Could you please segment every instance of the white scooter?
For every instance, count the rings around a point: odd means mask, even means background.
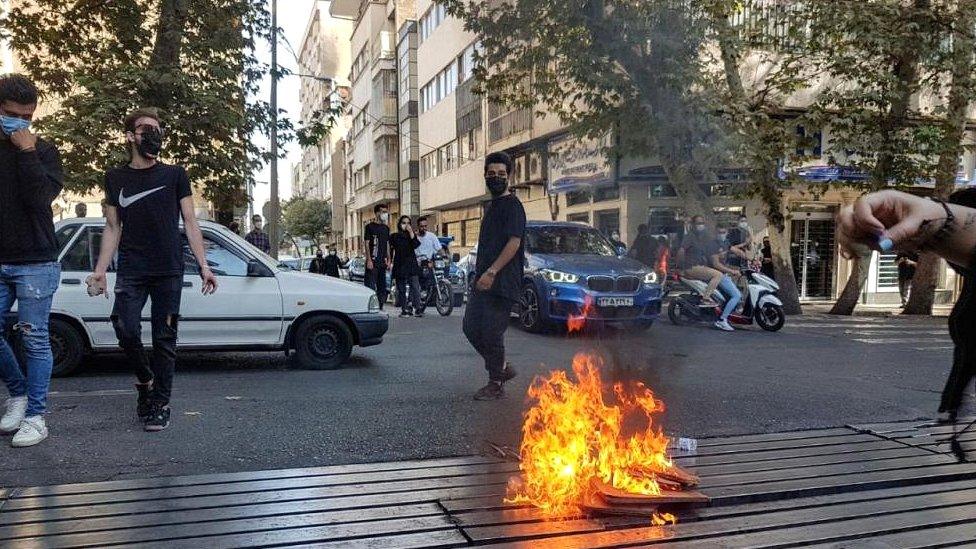
[[[741,272],[748,282],[748,290],[742,297],[742,313],[732,313],[728,319],[730,323],[740,325],[751,325],[754,321],[764,330],[775,332],[783,327],[785,320],[782,301],[776,296],[779,286],[774,280],[758,272],[746,269]],[[682,325],[705,321],[711,323],[718,320],[726,300],[725,296],[716,289],[711,298],[718,303],[717,307],[702,307],[703,295],[707,289],[708,284],[702,281],[680,277],[675,273],[673,280],[689,291],[672,296],[667,310],[669,318],[675,325]]]

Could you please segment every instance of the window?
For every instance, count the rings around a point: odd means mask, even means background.
[[[473,76],[474,68],[474,60],[475,44],[470,44],[459,56],[457,60],[457,68],[458,84],[463,83]]]
[[[243,277],[247,277],[247,261],[236,252],[225,247],[210,235],[204,233],[204,246],[207,262],[215,275]],[[183,236],[183,249],[185,272],[189,274],[199,274],[199,267],[193,254],[189,247],[186,237]]]
[[[897,254],[892,253],[890,254],[880,254],[878,258],[878,265],[877,284],[879,289],[886,288],[898,288],[898,268],[896,262],[896,258]]]
[[[607,210],[603,211],[595,212],[595,221],[594,226],[607,237],[615,231],[619,231],[620,227],[620,215],[619,210]]]
[[[62,271],[81,271],[88,272],[93,271],[97,261],[101,240],[102,227],[87,227],[78,238],[61,261],[61,267]],[[115,266],[113,261],[109,270],[114,271]]]
[[[359,53],[353,61],[350,76],[350,81],[356,81],[366,67],[368,62],[366,48],[364,47]]]
[[[589,211],[585,213],[581,213],[571,214],[567,215],[567,221],[571,222],[575,222],[589,224],[590,222],[590,216]]]
[[[648,212],[647,223],[650,231],[654,234],[668,234],[675,233],[678,225],[677,217],[678,211],[673,208],[651,208]]]
[[[77,232],[81,225],[72,224],[61,228],[56,234],[56,239],[59,251],[64,248],[64,247]]]
[[[809,133],[803,125],[796,126],[796,145],[795,154],[800,157],[820,158],[822,155],[822,132],[818,131]]]
[[[675,188],[671,184],[663,183],[661,184],[651,184],[649,187],[649,198],[670,197],[676,197],[677,195]]]
[[[615,186],[601,187],[595,190],[593,196],[593,201],[597,202],[613,200],[618,200],[620,197],[620,190],[618,186],[614,185]]]
[[[455,242],[462,243],[463,229],[462,222],[456,222],[444,223],[442,227],[442,233],[446,236],[453,237]]]
[[[480,219],[472,219],[463,221],[464,237],[464,246],[468,247],[472,247],[477,244],[480,234]]]
[[[419,25],[419,38],[421,43],[428,38],[431,34],[442,22],[446,20],[448,15],[446,10],[446,6],[442,4],[435,4],[421,17]]]
[[[421,181],[436,177],[440,174],[441,171],[438,156],[439,151],[434,151],[421,158]]]
[[[728,207],[717,207],[712,209],[715,217],[716,223],[718,227],[726,227],[726,228],[734,226],[738,223],[738,219],[743,213],[743,206],[730,206]]]
[[[567,205],[570,206],[585,204],[588,204],[590,200],[590,193],[587,191],[571,191],[566,194]]]
[[[421,112],[425,112],[455,91],[457,84],[458,73],[456,61],[452,61],[448,66],[443,69],[421,88]]]
[[[443,152],[443,171],[451,171],[459,165],[458,158],[458,142],[455,140],[441,148]]]

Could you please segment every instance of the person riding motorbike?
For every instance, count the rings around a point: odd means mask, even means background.
[[[709,283],[701,303],[702,307],[715,307],[719,305],[711,297],[717,288],[727,299],[721,315],[714,325],[721,330],[728,331],[735,330],[728,322],[728,317],[735,309],[741,299],[741,294],[729,274],[738,274],[738,272],[725,265],[720,259],[724,251],[719,245],[715,236],[709,236],[703,215],[695,215],[692,220],[693,231],[685,236],[679,249],[678,257],[682,276]]]

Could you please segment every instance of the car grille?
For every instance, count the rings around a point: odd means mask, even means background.
[[[597,317],[604,320],[619,320],[632,319],[637,318],[643,309],[639,307],[601,307],[597,309]]]
[[[640,284],[640,278],[633,276],[623,276],[615,278],[608,276],[591,276],[587,278],[587,283],[590,290],[596,292],[613,292],[632,293],[638,291]]]

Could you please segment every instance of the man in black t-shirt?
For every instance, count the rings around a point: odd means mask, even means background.
[[[503,383],[515,377],[515,371],[505,360],[504,335],[513,306],[519,299],[524,266],[524,241],[526,217],[522,203],[508,190],[508,179],[513,167],[511,157],[504,153],[492,153],[487,156],[485,162],[486,185],[492,197],[485,209],[481,222],[476,265],[476,282],[466,308],[463,323],[463,332],[476,351],[482,356],[489,376],[489,383],[473,395],[476,400],[493,400],[504,396]]]
[[[364,229],[364,238],[367,255],[366,260],[366,268],[364,284],[375,291],[379,300],[381,311],[383,308],[388,294],[386,274],[391,267],[391,256],[389,244],[390,238],[390,229],[388,225],[389,217],[389,207],[385,204],[377,204],[374,208],[375,219],[366,225]]]
[[[196,219],[189,180],[184,168],[157,162],[163,136],[159,117],[154,109],[138,109],[125,119],[126,138],[130,148],[131,160],[128,165],[109,170],[105,178],[105,228],[95,272],[88,279],[89,295],[107,294],[106,273],[118,249],[117,279],[114,292],[115,298],[111,319],[120,344],[137,375],[137,413],[148,432],[160,431],[169,426],[170,414],[169,404],[175,367],[177,334],[184,266],[183,246],[179,223],[182,216],[188,242],[200,269],[203,294],[208,295],[216,291],[217,281],[207,262],[202,235]],[[141,314],[147,300],[151,300],[152,359],[147,358],[141,339]]]

